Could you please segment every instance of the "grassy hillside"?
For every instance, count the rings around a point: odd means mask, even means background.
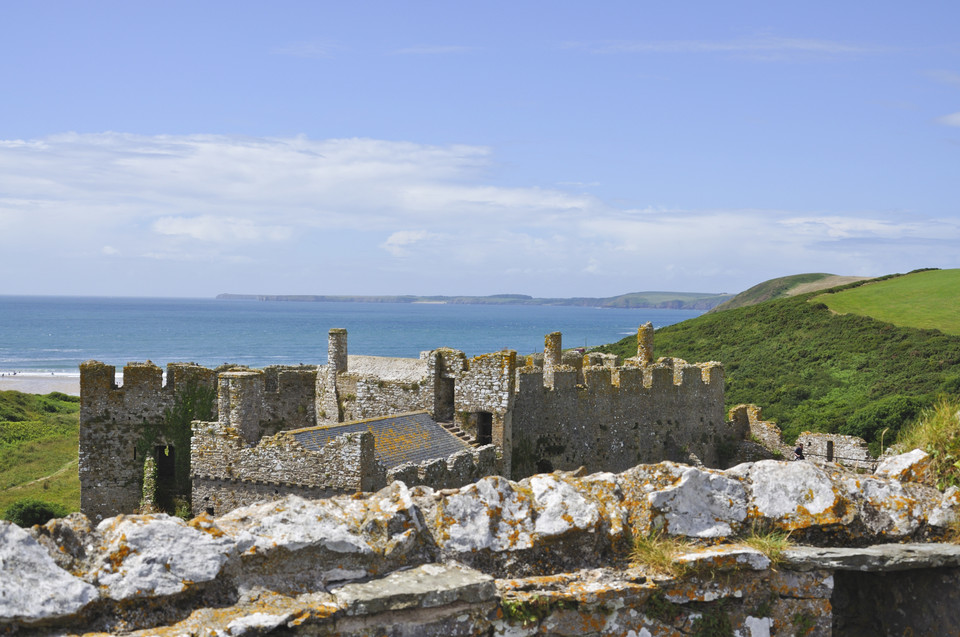
[[[22,498],[30,497],[64,505],[70,511],[79,510],[79,483],[77,466],[79,421],[79,398],[58,393],[43,396],[3,390],[0,394],[0,514],[13,502]]]
[[[816,298],[835,312],[867,316],[899,326],[941,330],[946,333],[960,336],[960,269],[915,272],[904,276],[877,281]]]
[[[711,313],[744,307],[771,300],[843,285],[864,279],[866,277],[855,277],[841,276],[824,273],[807,273],[771,279],[754,286],[712,309]]]
[[[677,356],[692,362],[718,360],[726,365],[726,404],[753,403],[762,406],[765,416],[777,420],[789,440],[805,430],[864,436],[876,451],[883,431],[884,444],[893,443],[898,428],[917,417],[922,409],[933,404],[939,394],[960,395],[960,337],[937,331],[900,327],[863,316],[834,314],[822,301],[809,302],[815,294],[805,294],[703,316],[657,330],[655,338],[655,356]],[[635,338],[629,337],[601,349],[628,357],[636,354]]]

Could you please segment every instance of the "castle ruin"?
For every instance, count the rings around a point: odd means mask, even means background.
[[[511,349],[468,358],[463,352],[445,347],[421,353],[419,360],[347,355],[347,330],[329,330],[327,364],[318,366],[274,366],[258,369],[225,366],[214,370],[187,363],[169,363],[164,384],[162,369],[150,362],[125,365],[122,386],[115,385],[115,367],[91,360],[81,365],[80,462],[81,510],[93,520],[135,511],[157,493],[192,501],[193,512],[222,513],[240,505],[293,493],[310,497],[376,490],[393,480],[451,489],[494,473],[515,479],[554,470],[623,471],[638,464],[670,460],[721,467],[746,432],[746,426],[724,419],[724,370],[719,363],[690,364],[679,359],[653,360],[653,327],[648,323],[638,329],[637,356],[622,361],[613,355],[563,350],[559,331],[546,336],[544,353],[520,357]],[[185,406],[207,400],[208,417],[186,424],[176,419]]]

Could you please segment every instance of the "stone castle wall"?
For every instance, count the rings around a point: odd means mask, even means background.
[[[432,411],[433,403],[433,383],[426,378],[412,381],[388,380],[346,372],[340,375],[337,380],[337,386],[342,407],[342,422],[347,422],[415,411]]]
[[[144,445],[142,439],[151,426],[163,422],[165,411],[173,407],[178,393],[192,383],[212,387],[215,381],[214,371],[191,364],[170,364],[167,369],[167,384],[163,385],[163,371],[151,363],[130,363],[124,367],[123,385],[119,387],[115,384],[116,367],[90,360],[81,365],[81,399],[79,445],[79,475],[81,487],[81,510],[94,520],[136,510],[141,499],[144,461],[143,448],[166,444],[164,440],[153,440]]]
[[[204,512],[220,515],[237,507],[294,493],[306,497],[320,498],[340,494],[374,490],[385,485],[383,473],[375,458],[373,435],[367,432],[342,435],[317,451],[306,449],[296,442],[290,432],[282,432],[270,437],[261,438],[256,446],[251,447],[235,427],[219,422],[194,422],[191,442],[192,486],[192,502],[195,515]]]
[[[848,467],[872,470],[877,467],[877,459],[872,456],[865,440],[859,437],[834,434],[804,432],[799,435],[796,443],[803,443],[805,457],[809,460],[824,462],[834,462]]]
[[[835,434],[803,432],[798,437],[793,446],[785,444],[782,438],[782,432],[775,422],[763,420],[761,410],[757,405],[743,404],[730,409],[728,418],[730,422],[736,429],[745,432],[739,436],[750,440],[742,443],[738,460],[743,461],[771,458],[794,460],[794,450],[799,443],[804,444],[804,454],[806,461],[818,463],[829,462],[854,469],[873,470],[877,467],[878,459],[873,457],[865,440],[858,437]],[[743,447],[751,444],[758,449],[744,451]]]
[[[691,365],[677,359],[665,359],[657,364],[642,366],[629,364],[618,368],[605,365],[582,367],[581,371],[570,365],[557,365],[550,369],[524,367],[519,370],[512,424],[512,477],[518,477],[556,470],[572,470],[582,466],[589,471],[620,471],[639,463],[669,460],[691,462],[691,454],[707,466],[721,466],[724,447],[734,444],[738,433],[725,422],[723,408],[723,370],[719,364]]]

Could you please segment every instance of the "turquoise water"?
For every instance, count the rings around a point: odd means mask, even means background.
[[[77,374],[80,362],[94,359],[121,367],[127,362],[151,360],[162,367],[171,362],[193,362],[210,367],[229,362],[257,367],[275,364],[325,364],[328,330],[337,326],[348,329],[348,353],[397,357],[418,357],[420,352],[442,346],[463,350],[469,356],[510,348],[522,355],[542,350],[544,334],[561,330],[565,347],[590,346],[613,342],[633,333],[647,320],[659,327],[699,316],[700,310],[608,309],[578,307],[299,302],[267,302],[247,300],[0,296],[0,372]]]

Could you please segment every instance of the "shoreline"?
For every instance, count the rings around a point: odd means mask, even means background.
[[[49,374],[22,372],[14,374],[5,372],[0,378],[0,391],[17,391],[24,393],[44,395],[53,392],[58,392],[69,395],[80,396],[80,379],[79,374]]]

